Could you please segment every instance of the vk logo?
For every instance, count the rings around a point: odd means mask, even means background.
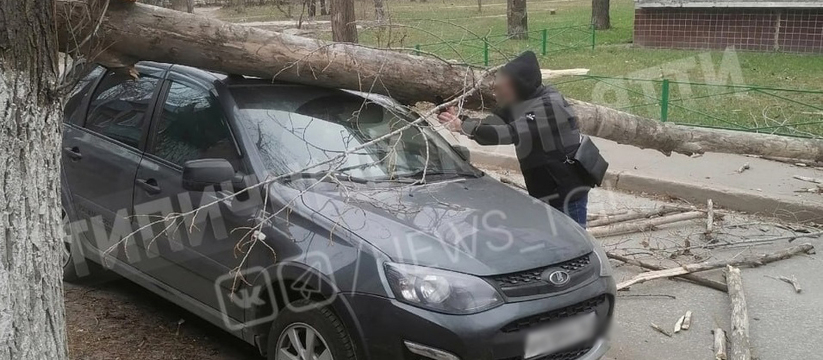
[[[258,266],[239,272],[230,272],[221,276],[216,280],[215,285],[219,307],[225,326],[231,330],[240,330],[244,328],[270,322],[277,316],[277,306],[269,306],[264,299],[276,299],[270,275],[264,268]],[[253,281],[253,284],[249,284],[245,281]],[[259,309],[254,311],[246,310]]]
[[[260,296],[262,286],[256,286],[252,288],[251,293],[248,288],[244,288],[237,291],[231,296],[231,301],[239,307],[245,309],[249,309],[255,306],[260,306],[266,304]]]

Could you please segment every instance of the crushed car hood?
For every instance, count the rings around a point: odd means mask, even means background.
[[[332,183],[314,187],[301,197],[300,205],[314,217],[321,216],[337,226],[347,229],[380,250],[396,262],[428,266],[482,276],[502,274],[531,269],[572,259],[593,251],[592,247],[583,229],[565,215],[542,202],[485,176],[480,178],[463,178],[439,181],[421,185],[371,187],[364,185],[356,191],[343,192]]]

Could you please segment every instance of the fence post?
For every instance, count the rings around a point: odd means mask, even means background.
[[[594,24],[592,24],[591,27],[591,33],[592,31],[591,38],[591,49],[594,50],[596,42],[596,30]]]
[[[489,66],[489,45],[488,41],[486,37],[483,38],[484,43],[483,54],[484,62],[484,66]]]
[[[547,47],[548,33],[548,29],[542,29],[542,54],[543,56],[547,55]]]
[[[421,47],[420,44],[416,44],[414,47],[415,49],[414,54],[419,56],[420,55],[420,51]]]
[[[662,93],[660,105],[661,105],[661,121],[666,123],[668,115],[669,95],[669,79],[663,79],[662,86]]]

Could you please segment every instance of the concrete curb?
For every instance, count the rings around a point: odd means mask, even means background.
[[[666,196],[682,199],[697,204],[705,204],[709,198],[717,205],[724,208],[759,215],[773,217],[783,220],[795,222],[813,221],[819,223],[823,223],[823,202],[813,202],[774,196],[765,193],[714,185],[710,186],[701,183],[685,182],[670,179],[651,177],[628,171],[608,171],[603,188],[609,189]],[[493,167],[512,171],[519,172],[519,164],[515,156],[479,150],[471,149],[472,162],[478,165]]]

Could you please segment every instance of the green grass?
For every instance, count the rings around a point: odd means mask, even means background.
[[[596,32],[596,48],[591,49],[591,33],[585,27],[590,18],[590,0],[532,0],[528,2],[530,40],[508,40],[503,36],[506,32],[506,2],[501,0],[485,1],[479,13],[476,0],[436,1],[427,2],[385,1],[391,26],[375,27],[373,22],[364,22],[359,33],[360,43],[396,49],[412,49],[419,44],[422,52],[434,54],[443,59],[482,65],[484,60],[483,37],[489,37],[489,63],[494,64],[503,62],[525,49],[531,49],[540,55],[542,48],[541,29],[548,29],[549,41],[547,55],[540,56],[541,66],[552,69],[589,68],[592,75],[622,78],[649,79],[653,81],[603,80],[564,78],[553,80],[568,97],[600,103],[652,118],[661,118],[659,101],[662,91],[661,78],[692,83],[709,83],[718,69],[739,69],[739,78],[723,79],[728,83],[757,85],[768,88],[823,90],[823,56],[777,53],[736,52],[736,61],[731,58],[724,59],[732,66],[721,66],[725,54],[720,51],[695,51],[635,48],[631,46],[634,10],[633,0],[611,0],[612,29]],[[698,125],[785,133],[803,136],[823,136],[823,93],[803,93],[772,91],[750,91],[724,95],[736,89],[698,85],[672,84],[670,89],[669,121]],[[230,21],[285,20],[286,16],[274,6],[248,7],[241,12],[231,8],[217,10],[217,16]],[[355,0],[358,20],[373,20],[373,9],[371,0]],[[787,128],[773,128],[781,124],[808,124]],[[296,6],[292,9],[293,18],[299,17],[301,9]],[[329,33],[319,33],[320,38],[331,38]],[[318,16],[317,20],[327,20],[328,16]],[[555,15],[550,14],[551,9],[557,10]]]

